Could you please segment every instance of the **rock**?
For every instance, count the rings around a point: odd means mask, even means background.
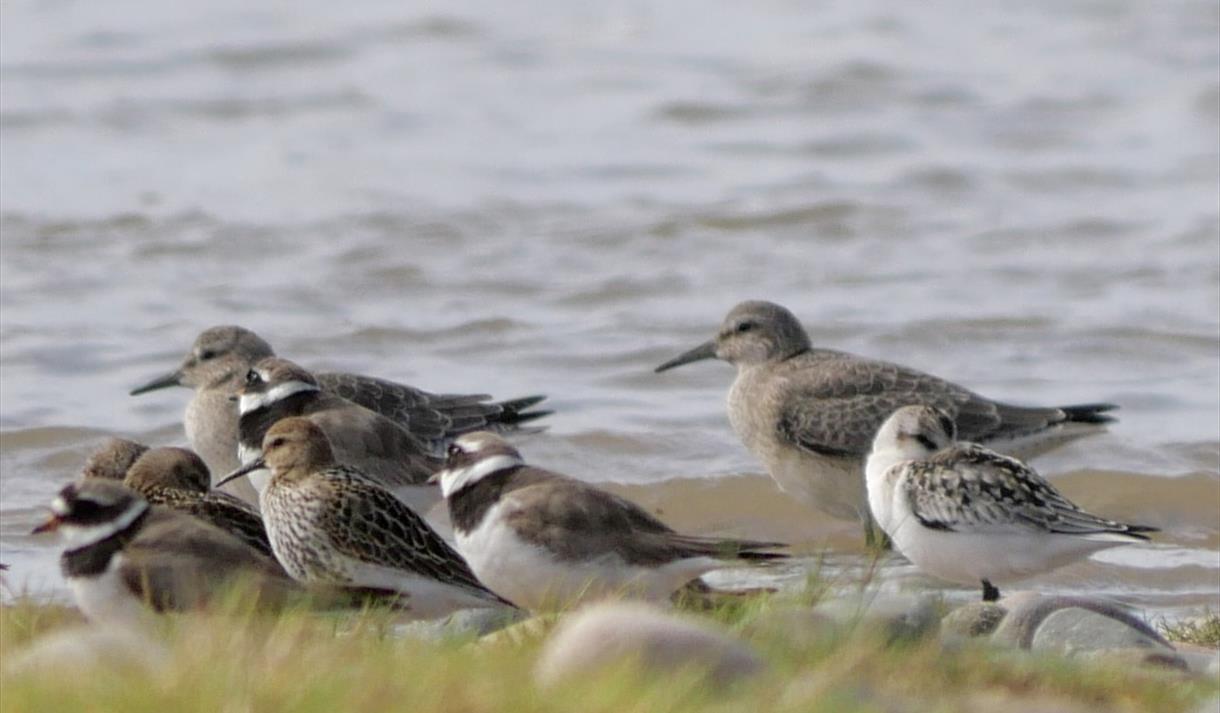
[[[928,594],[899,594],[877,593],[861,597],[846,597],[830,600],[817,605],[813,611],[826,616],[843,625],[883,628],[890,640],[918,638],[935,634],[939,628],[943,601],[940,597]]]
[[[670,613],[646,604],[635,602],[609,602],[592,605],[568,615],[559,625],[545,644],[535,667],[535,679],[540,685],[547,686],[631,659],[650,672],[662,673],[693,668],[705,669],[709,682],[726,684],[759,672],[764,663],[749,647],[708,621],[698,621]]]
[[[1024,649],[1036,648],[1044,650],[1053,649],[1068,652],[1108,648],[1159,647],[1172,651],[1173,647],[1145,622],[1124,606],[1110,601],[1070,595],[1045,596],[1034,593],[1021,593],[1004,599],[999,603],[1009,611],[991,636],[992,642]]]
[[[743,632],[747,637],[780,641],[795,650],[805,650],[826,640],[840,628],[837,622],[826,614],[800,606],[783,606],[765,612],[745,625]]]
[[[29,646],[15,653],[5,663],[4,670],[6,674],[46,674],[77,675],[88,672],[101,671],[112,673],[154,673],[165,666],[169,654],[163,645],[141,633],[113,626],[96,626],[86,625],[58,630],[33,641]]]
[[[528,615],[525,611],[504,607],[495,608],[476,608],[460,610],[444,619],[414,621],[408,622],[396,628],[396,632],[405,636],[429,640],[437,640],[449,638],[476,638],[490,634],[525,619]]]
[[[1006,608],[996,603],[979,601],[970,603],[956,608],[941,620],[940,625],[942,637],[967,639],[990,635],[1000,624],[1008,613]]]
[[[1172,652],[1172,647],[1147,627],[1133,626],[1131,620],[1139,621],[1129,614],[1127,618],[1121,618],[1078,607],[1069,607],[1055,611],[1044,618],[1034,633],[1029,648],[1036,650],[1054,650],[1070,655],[1080,651],[1090,651],[1133,648],[1157,648]]]
[[[970,695],[963,700],[959,710],[968,711],[984,711],[988,713],[1099,713],[1097,708],[1073,701],[1035,692],[1015,693],[984,692]]]
[[[1220,651],[1215,648],[1194,644],[1177,642],[1173,644],[1178,655],[1185,661],[1192,672],[1202,675],[1214,677],[1220,676]]]
[[[543,638],[551,630],[560,615],[553,613],[545,613],[528,618],[484,636],[477,641],[479,646],[518,645]]]
[[[1140,667],[1150,667],[1170,669],[1185,672],[1190,670],[1187,661],[1175,652],[1157,647],[1133,647],[1129,648],[1111,648],[1078,652],[1077,658],[1101,663],[1125,669]]]

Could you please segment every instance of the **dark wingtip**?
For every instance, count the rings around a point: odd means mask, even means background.
[[[1106,414],[1119,408],[1117,404],[1103,403],[1095,403],[1064,406],[1058,408],[1065,413],[1065,421],[1069,422],[1102,424],[1116,421],[1116,417]]]
[[[543,395],[534,395],[505,401],[498,404],[502,409],[500,414],[494,418],[494,422],[506,426],[515,426],[546,417],[554,413],[550,410],[526,410],[548,398]]]
[[[1147,541],[1151,539],[1146,533],[1157,533],[1162,532],[1160,528],[1154,526],[1134,525],[1127,525],[1125,532],[1122,533],[1140,540]]]
[[[773,551],[779,549],[785,549],[789,547],[788,543],[759,541],[735,542],[736,548],[735,556],[740,559],[749,560],[766,560],[787,559],[791,557],[790,553]]]

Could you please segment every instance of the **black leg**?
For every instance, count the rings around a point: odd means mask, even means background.
[[[983,589],[982,592],[982,598],[984,602],[993,602],[999,600],[1000,593],[998,589],[991,583],[987,579],[981,580]]]

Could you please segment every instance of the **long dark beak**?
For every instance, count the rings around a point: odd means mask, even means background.
[[[62,521],[58,515],[52,514],[45,521],[34,528],[30,534],[40,534],[57,530]]]
[[[180,386],[181,374],[181,369],[174,372],[161,376],[131,390],[128,395],[133,396],[173,386]]]
[[[228,483],[249,473],[266,467],[265,459],[260,457],[253,461],[240,467],[223,478],[213,485],[214,490]]]
[[[662,364],[655,369],[655,373],[660,373],[676,367],[697,361],[716,358],[716,344],[715,340],[710,340]]]

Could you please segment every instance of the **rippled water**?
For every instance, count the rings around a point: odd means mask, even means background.
[[[106,433],[161,443],[180,442],[185,390],[129,399],[126,389],[174,365],[200,328],[236,321],[265,335],[281,353],[311,366],[367,371],[439,391],[550,394],[550,432],[521,444],[531,460],[592,480],[611,480],[682,527],[788,538],[837,567],[863,566],[853,526],[826,520],[783,498],[730,432],[722,404],[732,370],[707,363],[658,376],[650,367],[707,337],[736,300],[762,297],[786,304],[807,322],[816,343],[920,366],[996,397],[1036,404],[1102,400],[1123,404],[1120,424],[1036,463],[1087,508],[1165,527],[1155,546],[1115,550],[1029,584],[1040,589],[1097,590],[1166,612],[1220,604],[1220,48],[1220,8],[1214,2],[854,3],[536,3],[360,4],[147,3],[115,3],[5,2],[0,30],[0,485],[0,559],[15,565],[9,582],[60,592],[52,544],[25,537],[37,511]],[[885,569],[894,586],[936,586],[895,563]]]

